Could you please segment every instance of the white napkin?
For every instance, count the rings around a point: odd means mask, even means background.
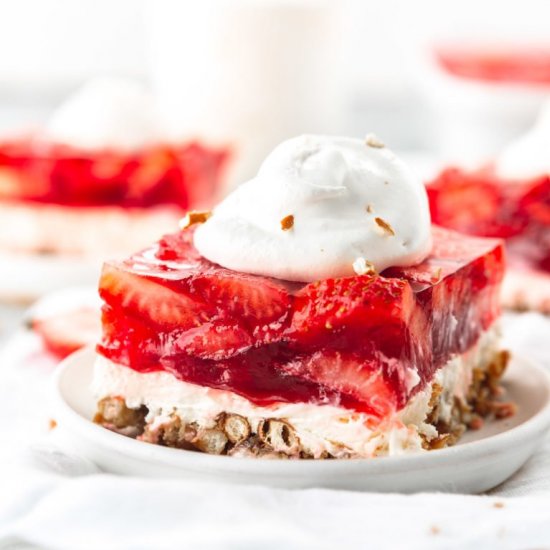
[[[550,546],[550,437],[539,452],[511,479],[486,496],[423,494],[409,496],[372,494],[318,489],[289,491],[257,487],[240,487],[189,481],[125,478],[99,473],[93,464],[77,454],[55,448],[55,432],[48,436],[47,398],[48,380],[55,363],[34,351],[40,347],[32,335],[20,334],[0,353],[0,401],[5,411],[0,420],[0,548],[29,548],[28,544],[46,548],[78,550],[97,549],[233,548],[246,549],[363,547],[420,549],[451,548],[521,548]],[[504,324],[506,345],[515,352],[550,367],[550,319],[534,314],[505,317]]]

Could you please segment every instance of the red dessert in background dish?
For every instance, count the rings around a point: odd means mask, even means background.
[[[434,54],[437,61],[443,68],[451,74],[462,78],[498,83],[522,84],[550,86],[550,49],[546,48],[507,47],[495,48],[481,46],[475,49],[460,47],[440,47],[435,49]]]
[[[468,234],[506,239],[510,270],[505,281],[503,298],[505,305],[516,309],[533,308],[550,313],[550,177],[545,175],[527,180],[502,179],[491,168],[471,172],[449,167],[434,180],[428,183],[427,188],[432,218],[435,223]]]
[[[493,396],[507,359],[495,346],[496,322],[500,314],[498,296],[504,269],[502,242],[476,238],[433,227],[433,251],[421,265],[304,284],[251,275],[223,268],[201,257],[192,244],[192,229],[167,236],[154,246],[119,262],[105,263],[99,291],[103,300],[103,331],[94,383],[99,400],[96,421],[110,428],[159,444],[235,455],[312,457],[377,456],[388,452],[387,436],[397,427],[429,449],[453,443],[473,420],[497,410]],[[152,419],[158,411],[151,401],[161,383],[163,396],[171,395],[173,415]],[[336,435],[303,424],[303,408],[310,423],[320,414],[327,414],[336,428]],[[425,417],[414,430],[407,423],[413,403],[424,403]],[[454,416],[439,416],[448,400]],[[454,394],[458,378],[465,391],[459,398]]]
[[[0,143],[0,252],[58,254],[80,257],[95,257],[123,253],[144,245],[156,236],[174,227],[187,209],[212,204],[228,155],[226,150],[208,148],[197,143],[153,146],[130,152],[111,150],[87,151],[61,144],[39,142],[29,139]]]
[[[160,114],[155,97],[137,81],[104,77],[90,80],[63,101],[39,127],[0,142],[0,254],[11,269],[0,286],[1,294],[38,294],[45,284],[19,283],[32,267],[37,267],[41,279],[59,279],[59,287],[68,279],[74,283],[84,282],[77,263],[84,261],[91,273],[103,258],[129,254],[177,227],[177,222],[186,210],[211,205],[219,188],[228,155],[226,148],[211,147],[190,139],[178,139]],[[54,257],[54,261],[48,261],[45,255]]]
[[[124,208],[151,208],[161,206],[172,206],[184,211],[192,208],[208,206],[212,202],[222,166],[227,156],[226,151],[204,147],[198,143],[175,145],[160,145],[133,152],[126,152],[107,149],[93,152],[55,143],[41,143],[30,139],[0,143],[0,200],[26,203],[49,204],[77,208],[118,206]]]

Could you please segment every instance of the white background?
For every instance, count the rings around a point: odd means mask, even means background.
[[[345,24],[340,36],[341,60],[338,76],[347,108],[347,117],[341,121],[339,131],[352,134],[364,133],[365,129],[381,131],[397,149],[423,149],[432,147],[435,140],[423,109],[428,107],[417,99],[418,89],[412,84],[411,73],[415,72],[414,55],[421,45],[432,40],[461,37],[478,41],[488,41],[501,38],[530,41],[550,37],[550,3],[546,0],[464,0],[458,1],[426,0],[317,0],[341,7]],[[65,95],[89,77],[105,73],[135,76],[147,80],[152,72],[146,7],[162,7],[166,0],[0,0],[0,130],[42,120]],[[259,4],[292,3],[292,0],[226,0],[235,4],[255,2]],[[179,0],[190,9],[209,0]],[[295,0],[295,3],[315,2],[315,0]]]

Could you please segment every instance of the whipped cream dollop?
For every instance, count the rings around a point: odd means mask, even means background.
[[[391,266],[413,265],[422,261],[431,249],[430,213],[424,186],[395,155],[373,136],[363,140],[340,137],[303,135],[281,143],[264,161],[256,177],[244,183],[215,208],[210,218],[197,228],[194,237],[195,246],[205,258],[233,270],[294,281],[309,282],[325,278],[349,276],[355,273],[354,266],[371,267],[379,272]]]
[[[161,134],[160,124],[153,97],[135,81],[123,79],[102,77],[89,81],[54,112],[44,131],[45,137],[56,142],[87,150],[97,150],[109,148],[126,151],[136,150],[159,141]]]
[[[550,174],[550,100],[547,100],[542,109],[536,122],[529,131],[507,147],[496,160],[496,170],[498,175],[504,178],[515,179],[526,179]]]

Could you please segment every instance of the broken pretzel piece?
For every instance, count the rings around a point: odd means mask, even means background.
[[[263,420],[258,424],[258,435],[261,441],[275,451],[291,455],[299,452],[300,448],[300,442],[298,437],[295,432],[294,428],[285,420],[272,418]]]
[[[218,424],[223,430],[230,442],[234,445],[240,444],[249,438],[251,431],[249,423],[242,415],[234,414],[222,413],[218,420]]]
[[[283,231],[287,231],[291,229],[294,225],[294,216],[292,215],[288,215],[283,218],[280,223],[281,223],[281,228]]]
[[[379,217],[375,217],[374,220],[378,227],[382,229],[382,230],[386,235],[393,236],[395,235],[395,231],[389,223],[383,219]]]
[[[205,223],[212,215],[212,211],[189,211],[185,216],[179,223],[180,229],[184,230],[194,225],[199,224]]]

